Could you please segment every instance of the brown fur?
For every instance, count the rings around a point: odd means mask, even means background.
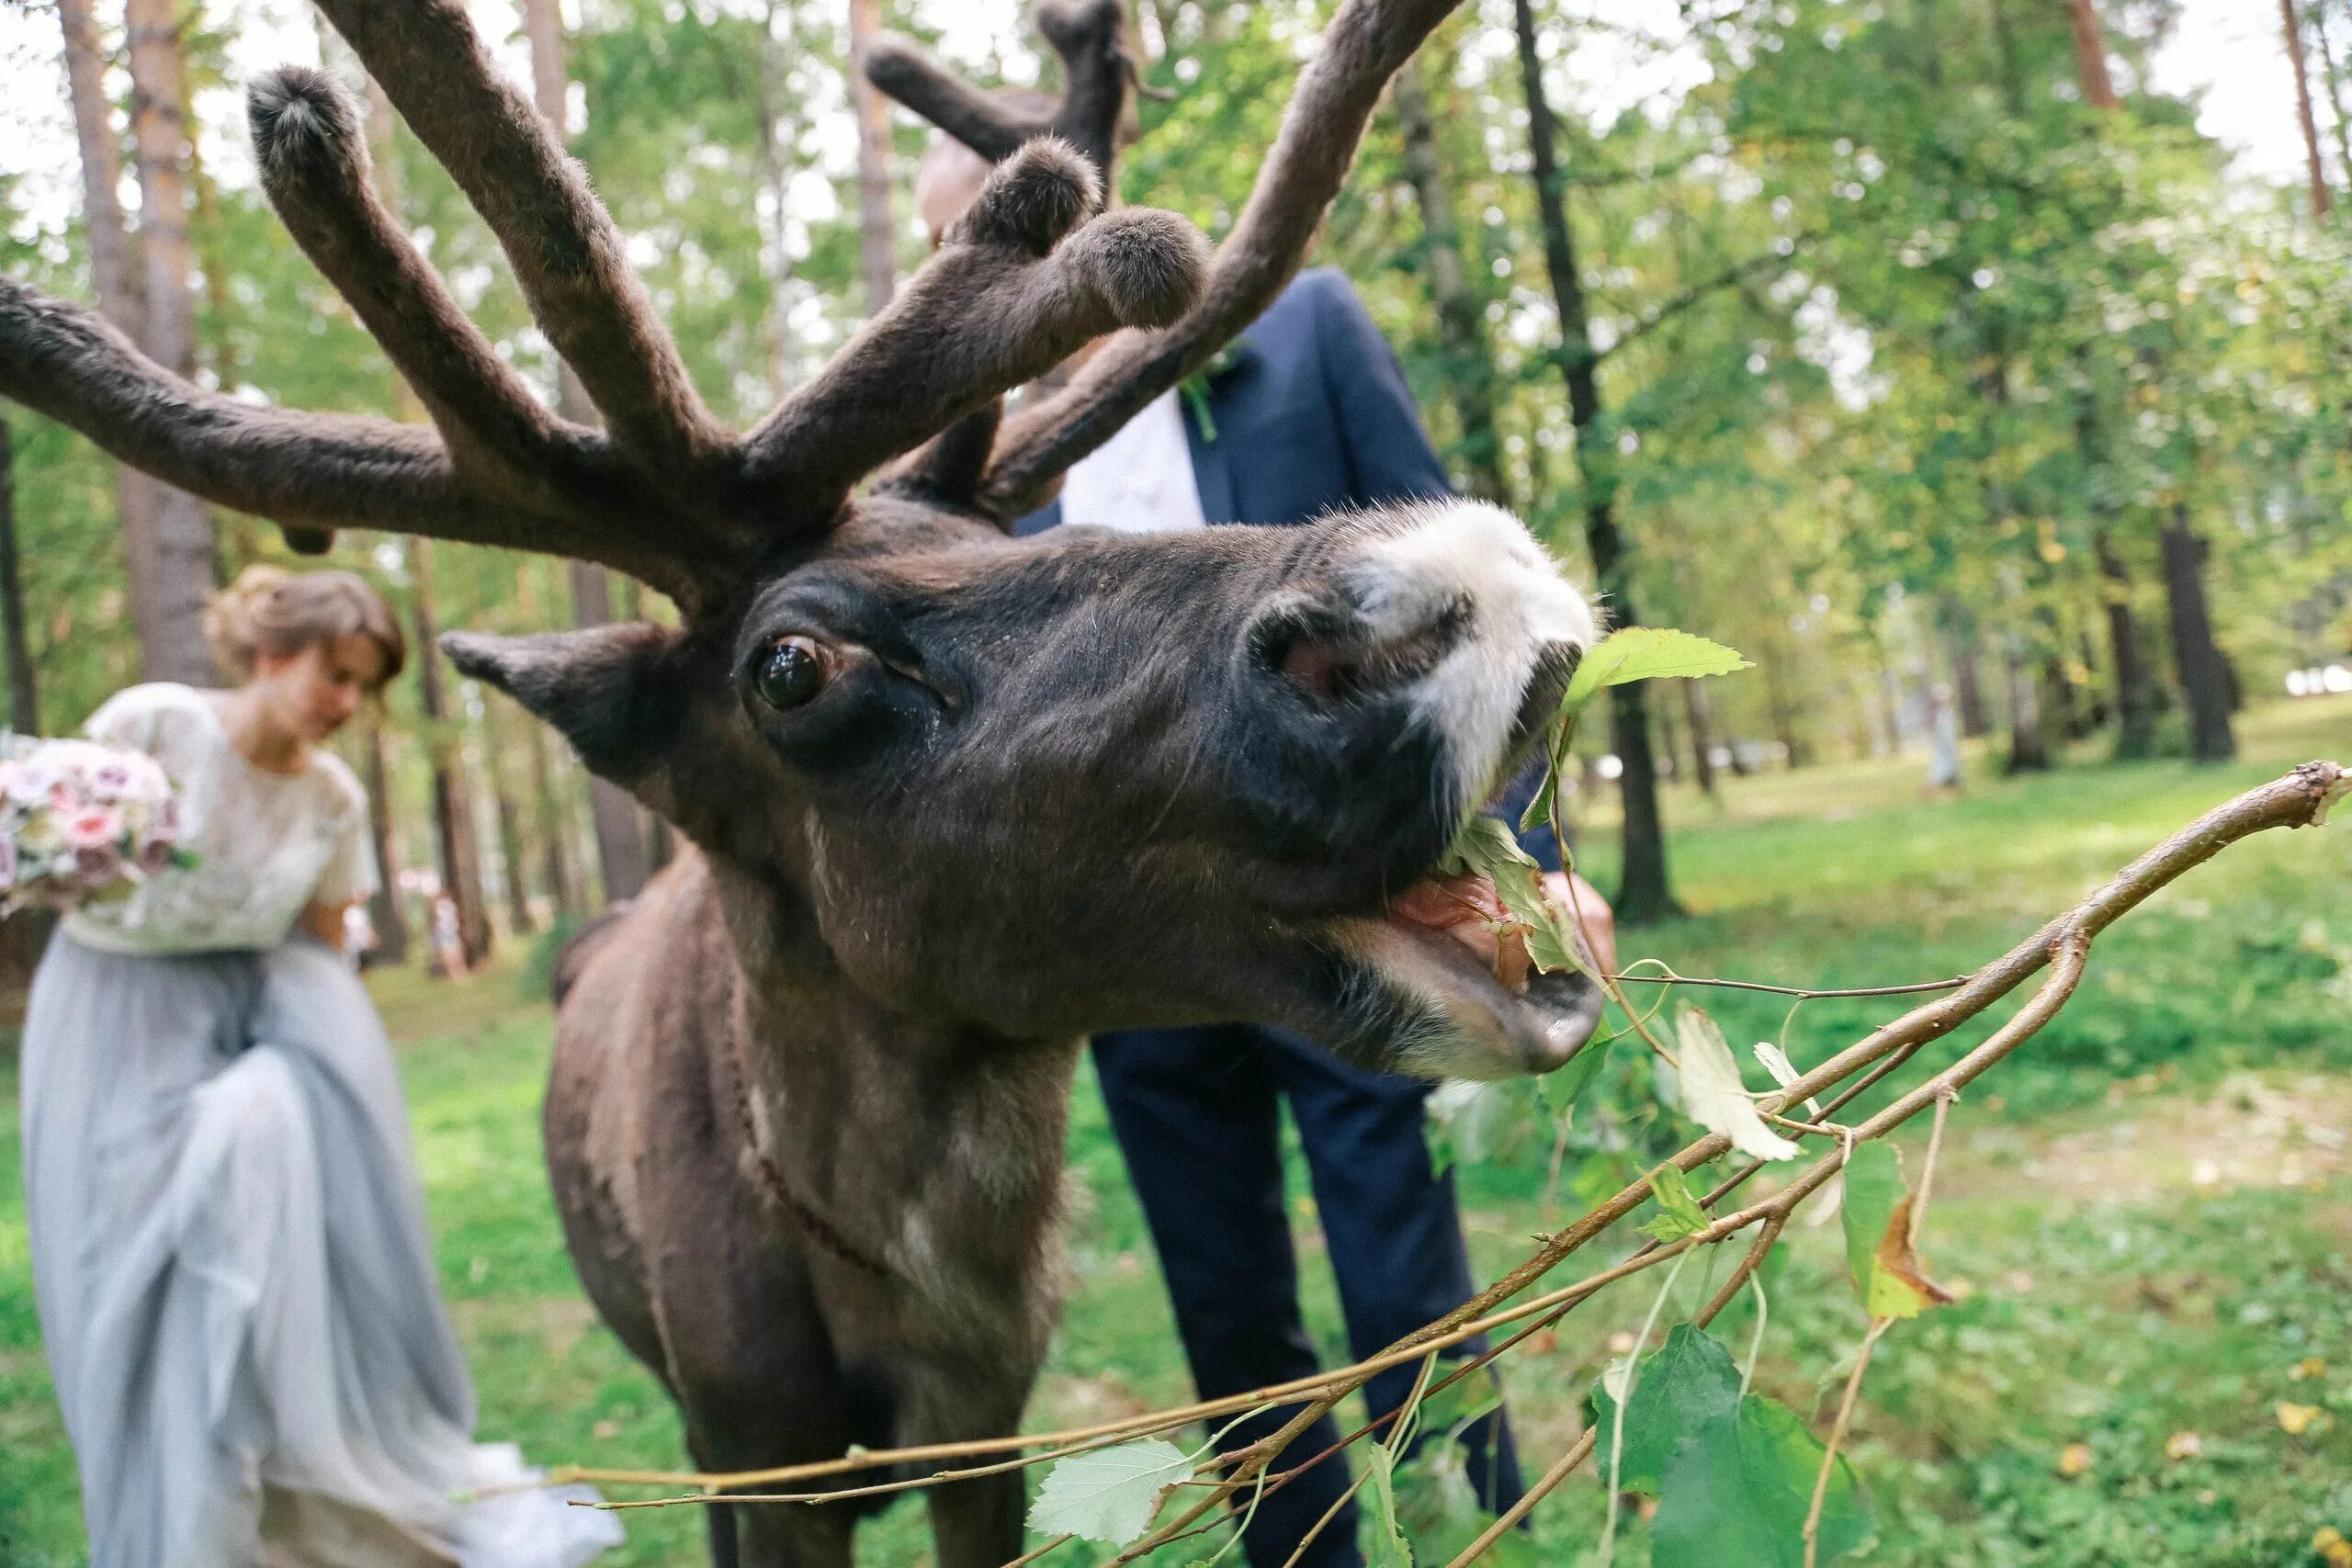
[[[693,848],[568,954],[545,1135],[569,1247],[597,1308],[676,1397],[698,1463],[737,1470],[1014,1429],[1060,1294],[1054,1235],[1067,1094],[1080,1036],[1099,1028],[1251,1016],[1291,1024],[1362,1060],[1396,1065],[1438,1027],[1430,991],[1379,963],[1379,911],[1431,863],[1456,825],[1461,767],[1398,686],[1322,704],[1284,681],[1280,651],[1305,637],[1358,652],[1367,613],[1355,569],[1413,516],[1334,519],[1308,528],[1012,541],[1001,527],[1064,468],[1258,314],[1295,268],[1386,76],[1446,11],[1450,0],[1346,0],[1236,231],[1204,273],[1201,240],[1181,219],[1143,209],[1102,215],[1091,165],[1038,130],[1107,149],[1127,79],[1110,4],[1066,0],[1043,15],[1071,85],[1051,124],[1027,126],[976,210],[920,275],[827,368],[745,437],[715,425],[581,173],[484,54],[458,0],[321,0],[327,14],[497,234],[537,320],[606,418],[607,431],[574,428],[537,407],[369,193],[356,110],[318,73],[289,70],[254,84],[252,112],[266,186],[298,241],[381,340],[438,429],[255,407],[202,390],[153,364],[94,314],[0,280],[0,389],[175,486],[301,530],[352,525],[573,555],[626,570],[674,598],[681,621],[504,640],[452,636],[451,657],[564,731],[587,764],[673,822]],[[846,1506],[718,1513],[713,1551],[764,1568],[847,1562],[853,1515]],[[929,1496],[941,1568],[987,1568],[1019,1552],[1023,1488],[1012,1475],[939,1487]],[[1121,342],[996,440],[996,400],[1092,337],[1125,326],[1166,330]],[[828,660],[816,700],[771,701],[763,673],[783,648],[806,646]],[[1498,1012],[1482,1043],[1498,1072],[1545,1066],[1547,1047]],[[1566,664],[1548,657],[1527,679],[1531,710],[1557,694]],[[852,499],[863,477],[922,447],[868,495]]]

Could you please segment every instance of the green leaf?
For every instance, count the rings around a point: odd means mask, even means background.
[[[1702,1331],[1687,1323],[1671,1327],[1663,1347],[1641,1361],[1627,1405],[1618,1474],[1620,1488],[1658,1495],[1668,1461],[1682,1436],[1713,1423],[1731,1424],[1738,1399],[1739,1372],[1729,1353]],[[1615,1403],[1603,1380],[1596,1384],[1591,1402],[1597,1440],[1596,1471],[1606,1485]]]
[[[1449,1436],[1501,1405],[1503,1393],[1491,1363],[1474,1369],[1422,1400],[1419,1412],[1421,1431],[1436,1436]],[[1426,1453],[1446,1446],[1432,1442],[1421,1450]]]
[[[1849,1274],[1867,1314],[1872,1317],[1913,1318],[1928,1306],[1951,1300],[1950,1294],[1925,1276],[1924,1268],[1911,1249],[1909,1235],[1910,1196],[1895,1147],[1883,1142],[1863,1142],[1854,1146],[1844,1168],[1841,1209]]]
[[[1711,1222],[1690,1188],[1684,1172],[1669,1162],[1649,1174],[1649,1183],[1662,1212],[1641,1228],[1645,1234],[1668,1242],[1705,1231]]]
[[[1494,884],[1498,898],[1515,924],[1524,929],[1530,956],[1538,967],[1547,970],[1584,969],[1576,947],[1571,917],[1554,908],[1542,890],[1543,867],[1527,853],[1503,821],[1480,814],[1468,819],[1439,863],[1441,874],[1484,874]]]
[[[1413,1551],[1399,1525],[1394,1473],[1395,1458],[1385,1444],[1370,1444],[1365,1451],[1366,1472],[1365,1495],[1370,1504],[1371,1539],[1365,1555],[1365,1568],[1413,1568]]]
[[[1732,649],[1702,637],[1667,628],[1632,626],[1611,634],[1584,654],[1562,700],[1562,711],[1572,715],[1586,706],[1601,688],[1644,679],[1706,677],[1749,668],[1751,663]]]
[[[1672,1328],[1664,1346],[1643,1362],[1626,1406],[1618,1483],[1660,1500],[1652,1529],[1652,1568],[1802,1568],[1803,1527],[1825,1450],[1792,1411],[1759,1395],[1739,1396],[1739,1371],[1726,1348],[1687,1323]],[[1818,1562],[1826,1562],[1868,1543],[1865,1504],[1851,1471],[1841,1461],[1833,1472],[1823,1511]],[[1603,1383],[1592,1396],[1600,1472],[1605,1478],[1613,1405]]]
[[[1194,1472],[1190,1457],[1163,1439],[1146,1438],[1069,1456],[1055,1463],[1047,1472],[1029,1510],[1029,1527],[1047,1535],[1069,1533],[1115,1546],[1125,1546],[1147,1533],[1164,1490],[1192,1478]]]
[[[1532,1080],[1536,1094],[1555,1116],[1566,1116],[1599,1077],[1607,1058],[1609,1041],[1596,1037],[1578,1049],[1567,1063],[1548,1075]]]

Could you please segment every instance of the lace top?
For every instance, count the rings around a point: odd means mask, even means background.
[[[190,686],[160,682],[130,687],[105,702],[85,728],[93,740],[142,750],[159,760],[180,792],[183,845],[199,856],[197,865],[152,875],[125,899],[96,903],[65,917],[65,930],[85,945],[119,953],[160,953],[270,949],[285,940],[307,902],[341,905],[370,895],[376,885],[366,795],[342,760],[314,747],[302,772],[280,774],[257,767],[235,748],[210,700]]]

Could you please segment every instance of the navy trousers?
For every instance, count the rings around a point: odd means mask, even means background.
[[[1215,1398],[1312,1374],[1321,1369],[1301,1316],[1279,1145],[1279,1100],[1287,1097],[1300,1136],[1355,1358],[1364,1359],[1469,1299],[1474,1291],[1452,1178],[1432,1175],[1423,1126],[1428,1084],[1349,1066],[1298,1035],[1250,1024],[1118,1032],[1096,1039],[1093,1056],[1109,1115],[1161,1260],[1182,1340],[1201,1397]],[[1262,1499],[1243,1542],[1252,1568],[1278,1568],[1347,1487],[1350,1472],[1335,1456]],[[1498,1512],[1523,1491],[1509,1428],[1499,1411],[1464,1431],[1470,1477],[1485,1505]],[[1351,1568],[1361,1563],[1352,1502],[1320,1534],[1303,1568]],[[1365,1391],[1374,1417],[1394,1411],[1410,1394],[1419,1369],[1409,1364],[1378,1374]],[[1341,1435],[1327,1416],[1269,1467],[1278,1472],[1325,1450]],[[1227,1450],[1247,1446],[1289,1418],[1295,1406],[1234,1427],[1220,1442]]]

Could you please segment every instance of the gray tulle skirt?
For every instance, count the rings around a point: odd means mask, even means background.
[[[366,991],[339,955],[303,937],[266,953],[160,957],[105,953],[59,935],[37,972],[24,1037],[22,1091],[26,1187],[38,1306],[54,1383],[79,1463],[93,1568],[245,1568],[256,1562],[572,1568],[620,1539],[611,1515],[566,1505],[584,1489],[469,1494],[529,1478],[513,1447],[473,1444],[474,1393],[435,1282],[422,1200],[390,1049]]]

